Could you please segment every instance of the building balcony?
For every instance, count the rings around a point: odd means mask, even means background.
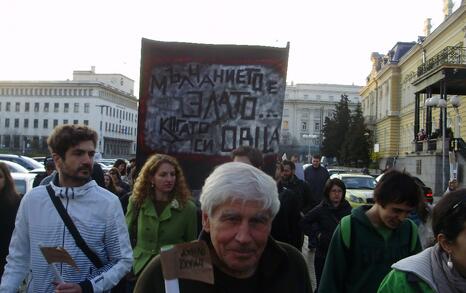
[[[462,65],[466,64],[466,47],[447,46],[441,51],[431,58],[417,68],[417,76],[418,78],[444,65]]]

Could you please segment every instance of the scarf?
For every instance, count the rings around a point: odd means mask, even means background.
[[[466,292],[466,279],[461,276],[455,269],[454,266],[451,270],[447,265],[448,257],[447,253],[442,250],[437,243],[433,248],[431,254],[431,260],[434,283],[437,285],[438,292],[445,293],[462,293]]]

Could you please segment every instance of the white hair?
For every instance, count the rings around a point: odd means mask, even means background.
[[[251,201],[258,201],[262,203],[265,210],[269,209],[273,218],[278,212],[280,205],[276,183],[273,178],[259,169],[248,164],[237,162],[230,162],[218,166],[209,176],[206,180],[200,197],[201,207],[202,211],[211,216],[215,208],[224,203],[230,200]]]

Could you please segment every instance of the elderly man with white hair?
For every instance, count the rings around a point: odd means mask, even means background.
[[[196,292],[239,292],[243,293],[254,292],[268,292],[307,293],[312,291],[308,270],[304,259],[300,252],[290,245],[276,241],[270,237],[271,224],[280,207],[276,186],[273,178],[256,168],[245,163],[233,162],[218,166],[207,179],[203,187],[200,199],[201,203],[203,228],[199,239],[206,241],[210,249],[214,271],[214,285],[197,281],[180,279],[180,292],[187,293]],[[139,278],[134,292],[165,292],[160,260],[157,256],[146,268]]]

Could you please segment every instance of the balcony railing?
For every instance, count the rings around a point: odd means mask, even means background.
[[[448,64],[452,65],[459,64],[466,64],[466,47],[460,47],[448,46],[444,48],[444,49],[421,65],[417,69],[417,76],[418,78],[430,71],[431,71],[443,65]]]

